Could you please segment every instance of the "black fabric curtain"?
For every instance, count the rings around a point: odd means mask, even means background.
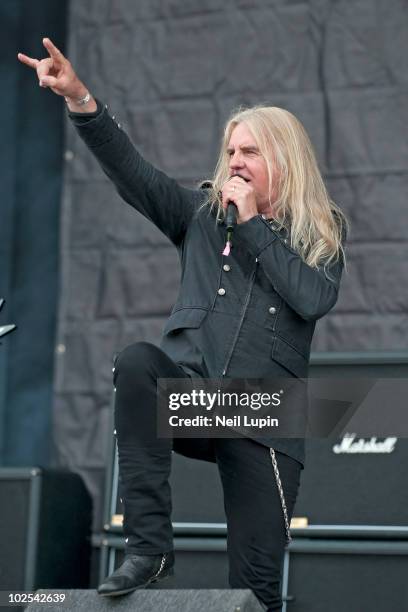
[[[32,2],[21,0],[3,0],[0,4],[0,65],[2,89],[1,104],[1,132],[0,147],[2,180],[0,228],[0,296],[7,300],[0,314],[0,325],[11,322],[18,324],[18,330],[4,339],[0,348],[0,464],[13,466],[32,465],[48,465],[50,457],[51,441],[51,411],[58,284],[58,257],[59,223],[63,159],[63,108],[56,96],[38,86],[35,73],[17,61],[17,52],[21,51],[37,58],[46,57],[41,38],[48,35],[64,50],[67,31],[67,4],[66,0]]]

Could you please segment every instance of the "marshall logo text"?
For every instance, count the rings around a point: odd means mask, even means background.
[[[356,439],[356,434],[346,434],[340,443],[333,446],[333,452],[336,454],[388,454],[394,451],[396,445],[397,439],[396,437],[390,437],[380,440],[376,437],[372,437],[368,439],[362,438]]]

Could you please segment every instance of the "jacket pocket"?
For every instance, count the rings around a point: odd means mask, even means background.
[[[165,335],[171,332],[175,332],[180,329],[189,328],[199,328],[207,314],[208,310],[200,308],[183,308],[172,313],[164,326],[163,333]]]
[[[271,358],[287,369],[297,377],[302,378],[307,377],[309,361],[299,352],[293,347],[278,336],[275,336],[272,345],[271,354]]]

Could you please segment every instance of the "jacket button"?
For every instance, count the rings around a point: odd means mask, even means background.
[[[276,314],[276,308],[274,306],[270,306],[269,309],[269,313],[272,314]]]
[[[225,289],[221,287],[221,288],[218,289],[218,294],[221,296],[225,295],[226,291]]]
[[[231,269],[229,264],[225,264],[223,265],[223,269],[225,272],[229,272],[230,270]]]

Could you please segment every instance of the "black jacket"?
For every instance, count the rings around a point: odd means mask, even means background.
[[[103,170],[113,182],[122,198],[154,223],[178,248],[182,269],[181,283],[178,298],[164,329],[162,349],[190,375],[209,378],[266,378],[282,375],[282,366],[288,376],[307,377],[311,343],[316,321],[336,304],[343,264],[341,260],[326,271],[309,267],[290,246],[287,231],[281,230],[258,215],[235,227],[232,252],[228,257],[222,256],[226,235],[225,225],[216,221],[215,211],[210,214],[208,206],[200,209],[207,196],[206,190],[186,189],[144,160],[133,146],[126,134],[110,115],[107,108],[98,103],[98,110],[91,115],[69,114],[83,140],[98,160]],[[262,439],[262,442],[303,462],[304,455],[303,439]]]

